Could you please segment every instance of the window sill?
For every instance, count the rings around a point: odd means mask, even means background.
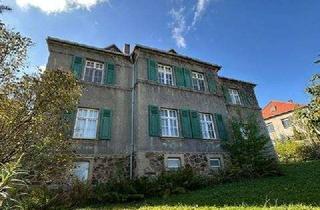
[[[190,141],[188,140],[196,141],[200,141],[200,142],[202,141],[208,143],[206,142],[211,142],[215,143],[220,142],[222,141],[219,139],[197,139],[191,138],[175,137],[168,137],[163,136],[159,137],[161,139],[159,140],[168,141],[173,141],[171,140],[180,141]]]
[[[112,84],[113,85],[109,84],[103,84],[93,83],[81,80],[79,80],[80,83],[85,85],[97,87],[101,87],[115,89],[119,89],[129,91],[132,89],[130,88],[126,88],[118,86],[120,85]]]
[[[222,97],[224,96],[222,94],[212,93],[208,91],[200,91],[189,88],[184,87],[180,87],[173,85],[169,85],[161,84],[157,82],[154,81],[144,80],[139,79],[137,82],[138,83],[142,83],[152,85],[163,87],[171,88],[174,89],[181,90],[189,92],[201,94],[206,95],[208,95]]]
[[[256,106],[248,106],[237,104],[226,103],[226,105],[232,107],[245,108],[252,109],[261,110],[261,108]]]

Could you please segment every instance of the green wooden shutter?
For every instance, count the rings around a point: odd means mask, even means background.
[[[148,80],[154,81],[158,81],[158,77],[157,64],[154,60],[149,59],[147,60],[148,70]]]
[[[215,116],[217,127],[218,132],[220,139],[225,140],[227,140],[228,137],[226,129],[224,123],[223,118],[221,114],[215,113]]]
[[[231,98],[227,87],[223,86],[222,85],[222,89],[224,96],[224,97],[227,103],[231,103]]]
[[[243,91],[239,91],[240,97],[240,98],[242,105],[246,106],[250,106],[250,101],[248,95]]]
[[[65,130],[64,132],[67,137],[68,138],[72,138],[74,129],[74,125],[76,117],[76,112],[74,111],[65,111],[63,114],[63,123],[67,124],[66,125]]]
[[[193,138],[197,138],[198,139],[202,138],[202,134],[201,130],[200,123],[199,113],[195,111],[191,111],[190,113],[191,119],[192,135]]]
[[[190,70],[183,68],[184,78],[184,86],[188,88],[191,88],[192,87],[191,72]]]
[[[112,121],[112,111],[108,109],[104,108],[100,110],[100,120],[99,135],[100,139],[105,140],[111,139],[111,135]]]
[[[179,87],[184,87],[185,85],[184,76],[184,72],[182,68],[178,67],[174,67],[175,76],[176,84]]]
[[[109,85],[115,84],[115,65],[112,63],[106,63],[105,66],[105,70],[104,83],[107,84],[111,84]]]
[[[190,111],[188,110],[180,110],[180,116],[182,131],[182,136],[186,138],[192,138],[192,131],[190,117]]]
[[[159,108],[157,106],[149,105],[148,109],[149,115],[148,120],[149,118],[149,136],[160,136],[160,117]]]
[[[216,93],[217,89],[215,77],[213,72],[209,71],[211,72],[208,72],[206,73],[208,85],[209,92],[212,93]]]
[[[78,56],[74,56],[72,62],[72,71],[76,79],[81,79],[82,72],[83,70],[83,66],[84,60],[83,58]]]

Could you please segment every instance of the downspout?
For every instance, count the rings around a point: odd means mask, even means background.
[[[135,69],[136,67],[134,59],[132,53],[131,58],[131,60],[133,64],[132,71],[132,75],[131,80],[132,78],[131,85],[131,123],[130,140],[130,179],[133,179],[133,167],[134,149],[134,118],[135,100]]]

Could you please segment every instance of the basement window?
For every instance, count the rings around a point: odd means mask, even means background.
[[[181,159],[178,157],[168,157],[166,161],[166,165],[167,169],[174,171],[179,170],[177,169],[181,168]]]
[[[209,160],[209,164],[210,168],[214,169],[221,168],[221,159],[219,158],[210,158]]]
[[[74,162],[74,167],[72,171],[73,173],[74,178],[78,179],[78,180],[83,182],[88,180],[89,172],[89,162],[85,161]]]

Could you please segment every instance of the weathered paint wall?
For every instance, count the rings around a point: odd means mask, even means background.
[[[129,118],[131,111],[131,91],[130,89],[131,83],[130,79],[132,75],[132,65],[129,59],[124,56],[114,55],[111,53],[104,53],[79,47],[66,45],[53,42],[49,42],[49,47],[50,55],[48,60],[47,69],[52,70],[58,69],[64,71],[71,71],[72,56],[76,55],[84,58],[102,62],[111,61],[115,64],[116,78],[115,85],[102,85],[83,82],[83,92],[78,107],[92,108],[98,110],[102,108],[107,108],[112,110],[112,132],[110,140],[99,140],[98,136],[99,132],[99,126],[98,124],[97,138],[93,140],[79,139],[74,139],[74,146],[78,154],[88,157],[98,157],[105,154],[129,154],[130,136],[130,122]]]
[[[273,141],[281,139],[285,139],[285,138],[293,136],[293,127],[291,126],[287,128],[284,128],[281,120],[284,119],[288,118],[292,118],[293,112],[289,112],[291,113],[288,113],[273,117],[269,119],[265,120],[265,124],[272,123],[274,128],[274,132],[269,133],[271,138]]]
[[[47,69],[70,71],[72,59],[74,55],[102,62],[111,61],[115,64],[116,80],[116,85],[97,85],[83,82],[84,92],[79,103],[79,107],[99,109],[106,107],[112,110],[112,135],[111,140],[94,140],[74,139],[74,146],[82,159],[90,160],[91,166],[91,179],[95,182],[108,180],[119,167],[124,175],[128,175],[130,147],[131,111],[131,82],[134,68],[135,79],[134,116],[134,128],[135,156],[134,160],[135,176],[159,174],[164,169],[164,157],[174,154],[181,156],[185,164],[190,165],[201,173],[210,173],[208,166],[208,155],[222,156],[222,162],[227,162],[227,158],[220,144],[220,138],[211,140],[159,137],[150,137],[148,133],[148,105],[155,105],[161,107],[175,109],[187,109],[211,114],[218,113],[222,115],[229,134],[231,130],[230,120],[234,118],[246,118],[253,113],[258,117],[262,132],[266,132],[266,128],[262,118],[252,85],[246,83],[222,79],[217,76],[218,68],[169,55],[165,55],[139,49],[134,52],[134,63],[126,56],[105,52],[54,42],[48,42],[50,54],[47,65]],[[205,80],[206,91],[201,92],[188,89],[161,85],[147,80],[147,58],[151,58],[162,64],[184,67],[191,70],[204,73],[210,71],[214,72],[218,89],[216,94],[212,94],[208,90],[207,80]],[[250,95],[252,106],[227,105],[221,88],[222,84],[232,88],[243,90]],[[181,133],[181,123],[179,123],[180,135]]]

